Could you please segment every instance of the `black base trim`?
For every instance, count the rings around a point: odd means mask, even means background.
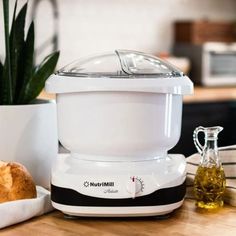
[[[160,189],[148,195],[138,197],[134,199],[130,198],[122,199],[107,199],[87,196],[80,193],[72,189],[65,188],[54,186],[56,185],[51,185],[51,200],[56,203],[73,206],[91,206],[96,207],[94,206],[100,207],[104,206],[109,207],[114,207],[145,206],[152,206],[165,205],[175,203],[180,201],[184,198],[186,191],[185,181],[184,183],[178,186],[162,189]]]

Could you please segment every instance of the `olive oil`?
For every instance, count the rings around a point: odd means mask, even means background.
[[[200,208],[211,209],[215,209],[223,206],[224,202],[223,201],[223,195],[225,190],[226,182],[225,174],[221,163],[217,145],[218,135],[223,129],[223,128],[219,126],[211,127],[200,127],[195,128],[193,136],[194,143],[197,149],[201,155],[201,160],[196,173],[194,181],[194,192],[196,199],[196,206]],[[203,132],[205,137],[205,142],[202,146],[198,139],[198,132]]]
[[[196,206],[201,208],[210,209],[215,209],[219,207],[223,206],[223,196],[225,189],[225,185],[226,183],[224,171],[222,167],[223,166],[217,167],[218,166],[207,167],[199,166],[194,180],[194,192],[196,199]]]

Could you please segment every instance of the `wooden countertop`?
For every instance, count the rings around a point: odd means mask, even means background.
[[[57,211],[51,213],[47,215],[35,218],[26,222],[0,230],[0,235],[9,236],[26,236],[30,235],[41,236],[50,236],[54,235],[58,236],[67,235],[72,236],[76,235],[85,236],[150,236],[159,236],[211,236],[236,236],[236,207],[226,206],[216,212],[202,212],[196,210],[193,200],[185,200],[183,207],[175,211],[169,219],[141,218],[116,219],[106,218],[80,218],[73,220],[64,219],[63,214]]]
[[[212,88],[207,87],[203,87],[195,86],[194,89],[194,94],[189,96],[185,96],[184,98],[184,102],[187,103],[206,102],[226,101],[236,101],[236,87],[210,87]]]
[[[207,102],[226,101],[236,101],[236,87],[218,87],[210,88],[195,86],[194,90],[194,94],[190,96],[185,96],[184,98],[184,102],[187,103]],[[41,98],[54,99],[56,95],[48,94],[43,91],[40,95],[39,97]]]

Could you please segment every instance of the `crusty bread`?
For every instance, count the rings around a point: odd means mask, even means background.
[[[31,176],[27,170],[24,166],[18,163],[14,162],[8,162],[10,163],[0,161],[0,203],[16,200],[23,199],[36,198],[36,187],[33,180]]]

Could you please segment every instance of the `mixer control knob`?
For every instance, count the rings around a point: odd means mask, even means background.
[[[127,184],[127,190],[131,195],[132,198],[135,198],[137,194],[138,193],[143,192],[144,186],[143,181],[141,179],[134,176],[130,177],[130,178]]]

